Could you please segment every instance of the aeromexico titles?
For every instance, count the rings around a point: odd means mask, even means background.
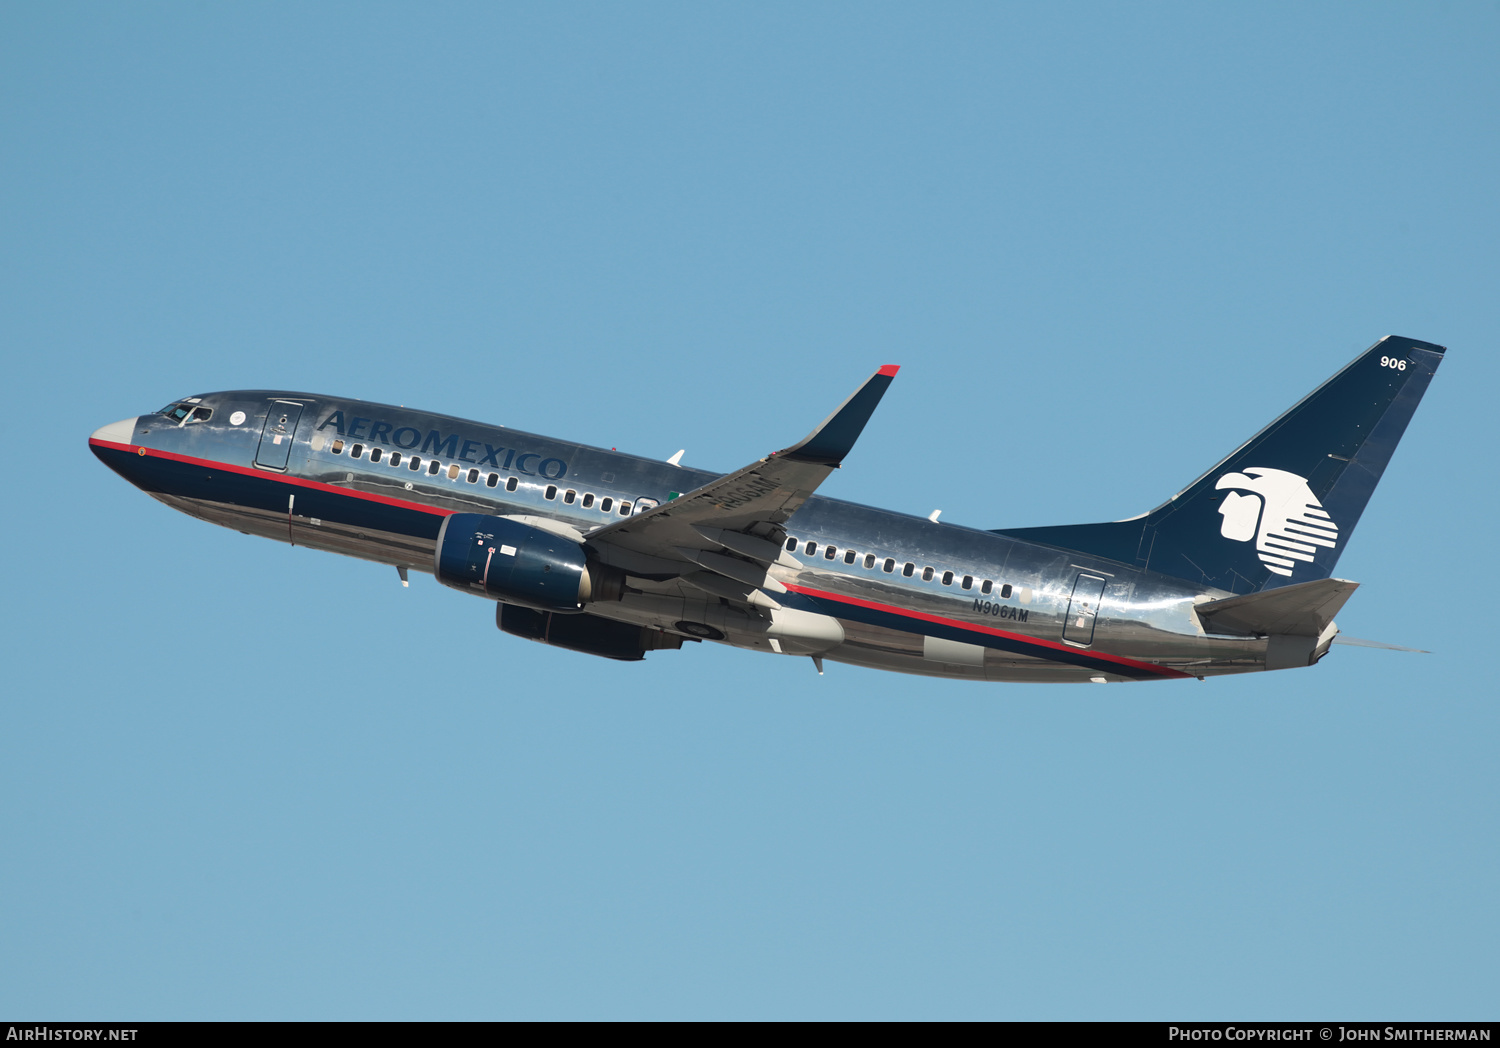
[[[110,468],[170,507],[245,532],[396,566],[404,582],[412,569],[494,603],[501,630],[555,646],[626,661],[702,639],[769,652],[942,677],[1003,681],[1122,681],[1193,677],[1314,665],[1339,632],[1332,619],[1358,584],[1332,577],[1333,568],[1445,352],[1442,346],[1387,336],[1175,496],[1138,518],[1097,524],[980,530],[817,496],[818,487],[850,452],[898,369],[883,366],[804,440],[726,475],[654,460],[439,415],[321,395],[255,390],[203,394],[101,428],[90,437],[91,450]]]

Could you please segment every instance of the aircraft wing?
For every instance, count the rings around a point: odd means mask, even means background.
[[[802,441],[642,513],[591,533],[586,542],[604,561],[642,575],[677,575],[706,592],[764,606],[767,602],[752,595],[761,588],[784,593],[784,588],[766,575],[766,566],[781,558],[782,527],[849,453],[899,368],[890,364],[880,368]]]

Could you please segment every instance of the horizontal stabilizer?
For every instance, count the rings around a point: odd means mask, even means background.
[[[1206,631],[1216,633],[1227,633],[1319,637],[1359,584],[1351,581],[1329,578],[1301,583],[1200,604],[1194,608]]]

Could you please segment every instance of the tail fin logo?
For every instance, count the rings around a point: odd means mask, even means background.
[[[1337,546],[1338,528],[1311,491],[1305,478],[1282,470],[1254,467],[1221,476],[1215,486],[1216,490],[1231,489],[1218,510],[1222,516],[1221,535],[1235,541],[1255,541],[1258,558],[1273,573],[1290,577],[1296,562],[1312,563],[1319,547],[1333,549]]]

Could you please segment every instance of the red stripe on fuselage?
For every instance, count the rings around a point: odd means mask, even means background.
[[[368,493],[270,471],[241,466],[133,445],[117,443],[90,438],[89,445],[138,454],[143,450],[147,456],[269,480],[308,489],[318,490],[404,509],[414,510],[446,517],[456,511],[376,494]]]
[[[1082,656],[1172,678],[1187,678],[1193,675],[1174,669],[1088,649],[1078,648],[995,628],[971,623],[901,607],[787,583],[788,590],[807,596],[848,604],[901,617],[998,637],[1029,645]]]

